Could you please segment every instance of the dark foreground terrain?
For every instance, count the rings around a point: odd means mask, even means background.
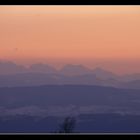
[[[71,85],[67,85],[59,86],[52,85],[48,86],[26,87],[0,88],[0,133],[45,133],[54,132],[58,130],[60,124],[66,117],[71,116],[75,117],[76,121],[75,128],[74,132],[79,133],[131,133],[129,132],[136,133],[140,132],[140,90],[132,89],[121,89],[109,87],[93,86],[87,86],[77,85],[73,86]]]
[[[110,114],[89,114],[87,115],[81,115],[76,117],[76,122],[75,127],[73,131],[73,133],[140,133],[140,116],[128,115]],[[27,116],[23,116],[17,116],[13,118],[6,120],[1,119],[0,122],[0,133],[54,133],[59,130],[59,126],[62,122],[64,118],[56,117],[48,117],[41,119],[35,117]]]

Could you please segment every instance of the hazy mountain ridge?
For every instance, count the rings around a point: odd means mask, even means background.
[[[66,65],[60,69],[58,70],[54,68],[54,67],[47,64],[39,63],[30,65],[29,67],[25,67],[21,65],[18,65],[12,62],[0,62],[0,87],[9,87],[24,86],[28,86],[49,85],[64,85],[68,84],[79,85],[92,85],[109,86],[121,88],[135,88],[140,89],[140,74],[123,75],[121,76],[115,74],[111,72],[98,67],[94,69],[90,69],[82,65],[74,65],[70,64]]]

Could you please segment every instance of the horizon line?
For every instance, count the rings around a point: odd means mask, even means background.
[[[58,71],[62,69],[66,66],[70,65],[71,66],[79,66],[84,67],[92,71],[97,70],[95,69],[100,69],[104,71],[106,71],[119,76],[127,75],[136,74],[140,74],[140,72],[131,72],[122,74],[121,72],[121,74],[113,71],[109,69],[102,67],[104,66],[98,65],[92,67],[92,68],[84,64],[80,63],[76,64],[71,63],[61,64],[63,65],[59,68],[58,68],[53,64],[45,62],[34,62],[30,64],[23,64],[16,62],[12,60],[8,60],[0,59],[0,63],[14,63],[12,64],[23,66],[25,68],[30,69],[31,66],[34,65],[38,64],[47,65],[54,68],[57,72]]]

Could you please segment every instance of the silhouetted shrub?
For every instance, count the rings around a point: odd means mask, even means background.
[[[73,117],[66,117],[63,122],[64,123],[60,124],[59,129],[57,133],[73,133],[74,131],[75,126],[76,122],[76,119]]]

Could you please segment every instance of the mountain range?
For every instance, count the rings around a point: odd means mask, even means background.
[[[59,70],[54,68],[54,67],[47,64],[40,63],[29,65],[31,66],[27,67],[13,63],[14,62],[0,62],[0,87],[14,87],[19,86],[48,85],[91,85],[110,86],[120,88],[129,88],[140,89],[140,73],[133,74],[129,75],[124,75],[120,76],[102,68],[98,67],[94,69],[90,69],[85,66],[81,65],[76,65],[68,64],[63,67]]]

